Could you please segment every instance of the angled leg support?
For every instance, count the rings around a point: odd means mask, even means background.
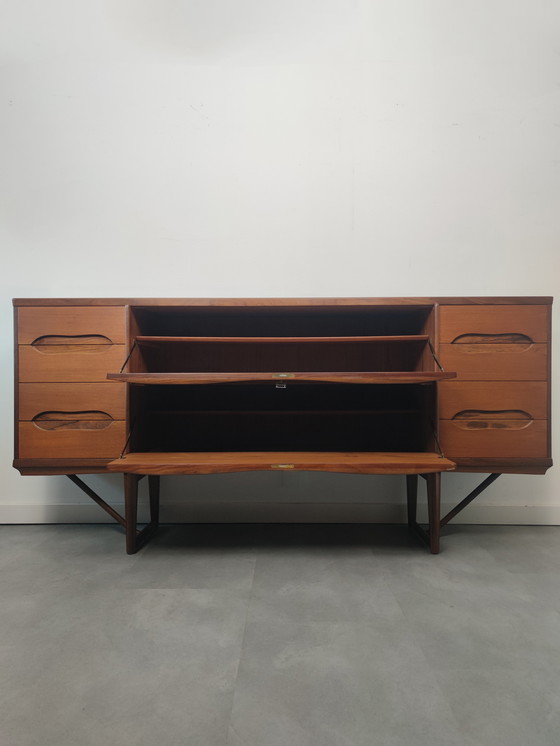
[[[124,518],[96,493],[81,479],[77,475],[69,474],[68,478],[77,486],[116,521],[125,528],[126,522]]]
[[[476,488],[466,497],[441,520],[441,527],[445,525],[469,504],[501,475],[500,473],[492,473]]]
[[[141,530],[137,529],[138,482],[144,477],[142,475],[130,474],[124,474],[125,490],[125,517],[121,515],[105,501],[77,476],[71,474],[67,477],[125,529],[126,541],[126,550],[129,555],[136,552],[153,536],[159,524],[159,512],[160,476],[148,476],[149,490],[150,522]]]
[[[428,515],[428,530],[419,525],[416,518],[417,496],[417,487],[418,481],[416,475],[407,475],[407,496],[408,522],[409,528],[413,531],[427,544],[433,554],[439,553],[441,529],[499,477],[501,473],[494,473],[485,478],[481,484],[473,490],[454,508],[442,518],[441,513],[441,473],[420,475],[427,481]]]

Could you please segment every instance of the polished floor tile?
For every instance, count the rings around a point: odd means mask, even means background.
[[[560,573],[560,527],[449,526],[444,535],[441,554],[433,557],[400,526],[193,525],[163,527],[153,542],[133,557],[125,555],[123,534],[117,526],[2,526],[0,536],[0,743],[9,746],[272,746],[522,746],[556,746],[560,729]]]

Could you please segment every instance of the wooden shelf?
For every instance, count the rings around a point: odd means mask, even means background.
[[[429,334],[413,334],[373,336],[237,336],[173,336],[137,335],[125,371],[108,375],[109,379],[144,384],[217,383],[221,382],[283,380],[327,381],[346,383],[414,383],[440,380],[454,376],[435,371],[437,366],[431,348]]]
[[[110,380],[134,384],[156,384],[163,385],[225,383],[266,381],[271,382],[292,382],[296,381],[371,384],[415,384],[454,379],[457,373],[438,371],[414,371],[380,372],[371,372],[224,372],[200,373],[196,372],[180,373],[108,373],[106,377]]]
[[[323,343],[361,343],[368,343],[377,342],[381,343],[392,342],[398,343],[411,342],[425,343],[429,340],[429,335],[415,335],[335,336],[214,336],[156,336],[140,335],[135,338],[138,344],[158,343],[207,343],[211,344],[220,343],[269,343],[273,344],[284,343],[318,344]]]
[[[292,417],[316,415],[323,416],[359,416],[402,415],[421,414],[421,409],[415,409],[398,408],[390,409],[284,409],[279,408],[273,409],[237,409],[233,407],[227,409],[196,408],[186,409],[177,408],[172,410],[166,409],[150,410],[151,415],[167,415],[204,416],[223,416],[228,417],[241,415],[246,416],[288,416]]]
[[[180,474],[202,474],[257,471],[318,471],[365,474],[419,474],[451,471],[456,467],[453,462],[435,453],[363,452],[298,452],[194,452],[130,453],[109,463],[107,467],[108,471],[115,472],[147,475]]]

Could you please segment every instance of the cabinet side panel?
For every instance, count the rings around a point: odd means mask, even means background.
[[[18,317],[19,309],[14,306],[13,326],[14,370],[14,449],[14,459],[19,459],[19,430],[18,426],[19,416],[19,398],[18,394],[19,376],[18,335]]]

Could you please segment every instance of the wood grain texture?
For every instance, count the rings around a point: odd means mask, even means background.
[[[223,373],[237,373],[322,372],[326,371],[345,372],[375,371],[382,372],[392,372],[417,371],[422,369],[422,352],[427,346],[427,337],[406,335],[402,340],[394,337],[260,337],[174,338],[140,337],[127,365],[128,372],[135,373]],[[435,370],[435,362],[431,356],[427,371]]]
[[[29,345],[19,345],[19,379],[21,383],[43,382],[101,382],[107,380],[107,371],[120,370],[126,357],[124,345],[102,345],[93,353],[88,352],[86,347],[85,351],[68,350],[62,349],[59,354],[45,354],[36,347]]]
[[[439,388],[439,416],[441,420],[451,419],[461,411],[478,409],[487,410],[522,410],[531,414],[533,419],[548,419],[548,399],[546,382],[536,382],[532,381],[514,382],[483,381],[469,382],[455,381],[450,383],[443,383]]]
[[[268,306],[272,307],[331,306],[341,307],[346,306],[427,306],[436,304],[447,305],[550,305],[554,299],[550,296],[474,296],[452,297],[447,296],[437,297],[381,297],[377,298],[365,297],[329,298],[162,298],[14,298],[12,302],[15,307],[58,306],[62,307],[85,306],[119,306],[170,307],[178,306],[185,307],[215,306],[248,307]]]
[[[457,381],[478,380],[525,381],[546,381],[549,367],[548,354],[548,344],[534,344],[529,347],[525,345],[469,345],[441,344],[439,351],[439,359],[445,370],[451,370],[457,372]]]
[[[154,373],[107,373],[107,380],[126,382],[136,384],[155,384],[159,385],[219,383],[234,382],[270,381],[276,382],[283,380],[293,382],[299,381],[347,383],[366,384],[370,383],[389,384],[422,383],[453,379],[457,375],[453,372],[443,372],[439,371],[423,372],[412,371],[408,372],[299,372],[289,373],[285,372],[271,373]]]
[[[552,465],[552,461],[549,457],[545,458],[529,458],[525,457],[515,458],[491,458],[455,457],[456,469],[454,471],[468,473],[493,473],[516,474],[544,474]]]
[[[548,307],[544,305],[530,305],[522,307],[514,306],[497,306],[484,305],[480,306],[464,306],[442,307],[440,311],[440,326],[439,339],[440,343],[452,343],[457,338],[463,335],[474,334],[521,334],[530,338],[534,343],[546,343],[548,339]]]
[[[205,474],[216,473],[277,470],[282,471],[325,471],[345,473],[378,474],[407,474],[449,471],[454,469],[453,462],[434,453],[336,453],[314,452],[218,452],[194,453],[131,453],[108,464],[107,469],[115,472],[145,474]]]
[[[38,429],[49,430],[59,430],[63,429],[72,430],[99,430],[108,428],[114,421],[107,413],[98,410],[88,411],[71,412],[65,411],[54,411],[44,412],[33,418],[33,422]]]
[[[409,342],[416,343],[426,343],[430,337],[426,335],[343,336],[316,336],[312,337],[304,336],[261,337],[233,336],[191,336],[187,337],[171,336],[140,336],[135,339],[140,344],[144,343],[156,345],[168,343],[178,344],[183,343],[207,343],[212,346],[219,343],[232,344],[245,344],[250,343],[255,345],[264,344],[277,345],[281,343],[294,343],[298,345],[318,345],[332,343],[342,344],[395,343],[401,344]]]
[[[45,307],[22,307],[18,309],[18,344],[31,344],[41,337],[56,336],[68,336],[85,335],[86,339],[88,335],[100,335],[105,337],[115,344],[124,344],[126,330],[125,326],[126,318],[125,309],[116,307],[89,307],[85,306],[55,307],[43,306]]]
[[[20,422],[19,427],[19,459],[43,458],[72,459],[81,458],[116,458],[122,452],[126,439],[126,423],[122,421],[115,421],[108,427],[101,430],[70,430],[66,429],[46,430],[41,429],[31,422]]]
[[[467,430],[457,427],[453,420],[442,420],[440,424],[440,444],[444,453],[448,458],[463,457],[505,458],[509,457],[528,458],[546,458],[548,454],[547,449],[547,420],[534,420],[522,429],[514,429],[510,428],[500,429],[491,428]]]
[[[364,384],[347,389],[367,392],[367,384],[428,384],[417,389],[426,395],[418,417],[439,421],[445,452],[456,456],[462,469],[486,471],[499,467],[514,473],[537,473],[550,466],[548,424],[550,360],[547,344],[550,339],[550,297],[411,298],[27,299],[15,299],[17,335],[22,344],[16,357],[18,420],[15,439],[25,436],[16,464],[27,473],[65,473],[63,469],[104,469],[105,459],[116,458],[125,442],[126,423],[160,400],[176,408],[173,398],[184,399],[189,389],[169,389],[168,384],[233,384],[232,389],[252,382],[285,383],[293,390],[322,389],[319,384]],[[217,460],[183,462],[176,452],[208,446],[195,442],[165,443],[174,462],[156,465],[156,473],[206,473],[260,469],[337,471],[353,473],[431,473],[426,462],[402,462],[403,450],[436,451],[434,443],[422,433],[412,444],[399,441],[355,442],[345,435],[331,447],[346,449],[342,455],[359,458],[353,462],[337,459],[337,453],[321,451],[290,459],[280,450],[277,462],[247,462],[250,449],[264,447],[258,439],[245,446],[246,452],[229,455],[238,459],[237,465],[220,453],[212,452]],[[176,345],[178,335],[194,335],[194,345],[214,344],[221,333],[224,348],[237,347],[238,359],[253,353],[243,351],[247,333],[260,339],[260,349],[277,345],[279,336],[294,347],[312,344],[326,349],[332,342],[337,346],[311,370],[298,366],[298,353],[292,352],[285,367],[229,369],[229,351],[213,372],[204,362],[192,371],[182,369],[182,358],[173,371],[165,367],[150,371],[149,365],[159,358],[161,347],[145,354],[141,367],[126,374],[118,374],[134,337],[144,335],[143,345]],[[374,335],[386,335],[385,345],[424,344],[412,361],[419,371],[389,366],[391,351],[378,356],[373,369],[334,364],[355,347],[353,336],[372,339]],[[94,412],[106,413],[117,420],[104,430],[66,430],[69,413],[91,412],[92,428],[102,421]],[[113,434],[121,426],[122,441],[111,445],[111,455],[96,444],[77,443],[76,437]],[[347,453],[353,449],[396,448],[399,463],[372,459],[386,454]],[[432,371],[436,366],[425,340],[429,334],[446,372]],[[162,449],[156,437],[154,442],[133,441],[134,450]],[[401,433],[403,410],[396,408],[391,433]],[[31,421],[42,413],[47,413],[48,431]],[[317,415],[335,429],[339,416]],[[289,431],[284,427],[285,435],[268,449],[285,447]],[[275,419],[264,407],[262,417],[273,428]],[[171,396],[153,396],[161,383]],[[434,405],[436,387],[440,390],[438,414]],[[410,415],[406,430],[416,425],[416,415]],[[193,388],[191,398],[203,396],[204,390]],[[304,334],[320,336],[316,343],[304,339]],[[130,413],[126,412],[127,389],[130,393]],[[310,444],[291,443],[287,447],[303,448]],[[148,383],[156,386],[129,386],[125,383]],[[210,437],[207,443],[211,449],[217,442]],[[68,435],[74,441],[53,440]],[[163,415],[161,427],[171,424]],[[294,424],[303,420],[294,414]],[[233,447],[242,448],[234,438]]]
[[[126,388],[117,384],[109,385],[102,383],[21,383],[18,388],[19,408],[19,420],[24,421],[30,421],[42,412],[52,410],[69,411],[101,410],[107,412],[114,420],[124,420],[126,416]]]
[[[37,338],[32,344],[37,347],[45,347],[46,349],[41,351],[48,353],[50,345],[59,346],[64,346],[69,347],[74,345],[81,346],[111,345],[113,342],[109,338],[102,335],[47,335]]]

